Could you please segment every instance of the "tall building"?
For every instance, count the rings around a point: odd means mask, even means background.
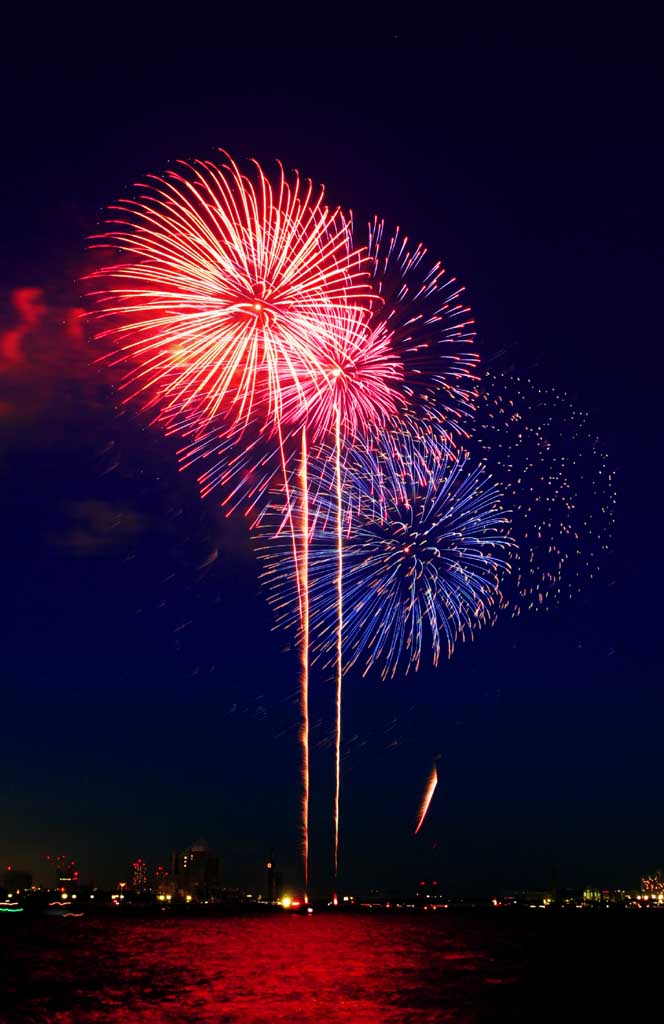
[[[219,858],[211,853],[206,840],[199,840],[183,851],[174,853],[173,858],[173,875],[177,892],[181,895],[195,897],[199,899],[214,897],[219,892],[220,876],[220,865]]]
[[[159,895],[174,894],[174,883],[170,871],[160,864],[155,870],[154,875],[154,891]]]
[[[270,857],[266,863],[267,881],[267,901],[272,903],[281,901],[282,891],[282,874],[277,870],[272,858]]]
[[[135,891],[139,892],[144,891],[148,888],[148,873],[146,864],[140,857],[133,862],[130,874],[131,882],[131,888]]]

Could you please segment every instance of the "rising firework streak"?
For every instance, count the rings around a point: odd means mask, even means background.
[[[427,784],[420,808],[418,821],[413,835],[417,835],[421,828],[427,815],[434,793],[438,783],[438,777],[437,768],[434,762]]]

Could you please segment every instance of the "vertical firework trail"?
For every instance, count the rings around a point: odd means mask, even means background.
[[[343,517],[341,467],[341,415],[340,406],[337,401],[335,412],[335,475],[336,497],[336,539],[337,561],[337,634],[336,641],[335,758],[334,834],[334,891],[333,898],[335,905],[338,901],[337,889],[339,866],[340,778],[341,744],[341,713],[343,670]]]
[[[309,868],[309,714],[308,710],[309,670],[309,603],[308,580],[309,574],[308,561],[309,539],[308,460],[306,426],[303,425],[300,470],[301,511],[302,515],[300,564],[299,595],[302,639],[301,644],[301,683],[300,687],[301,709],[301,720],[300,739],[302,751],[302,844],[304,875],[304,903],[308,902]],[[291,530],[294,544],[296,531]],[[290,500],[287,495],[287,501],[290,508]]]

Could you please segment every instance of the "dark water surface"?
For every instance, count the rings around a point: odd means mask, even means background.
[[[385,1022],[448,1022],[618,1020],[634,1022],[651,1019],[646,994],[656,988],[664,934],[664,914],[543,913],[524,914],[356,915],[276,916],[197,919],[40,919],[0,922],[0,1021],[4,1024],[87,1024],[93,1022],[136,1024],[179,1022],[269,1024],[292,1021],[361,1024]]]

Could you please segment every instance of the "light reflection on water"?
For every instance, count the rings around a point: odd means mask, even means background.
[[[661,944],[664,915],[543,914],[506,915],[334,915],[207,918],[88,919],[33,919],[0,926],[0,1024],[289,1024],[293,1022],[336,1024],[422,1024],[432,1022],[472,1024],[598,1019],[609,1009],[626,1020],[642,1020],[637,1003],[645,991],[639,980],[653,969]]]

